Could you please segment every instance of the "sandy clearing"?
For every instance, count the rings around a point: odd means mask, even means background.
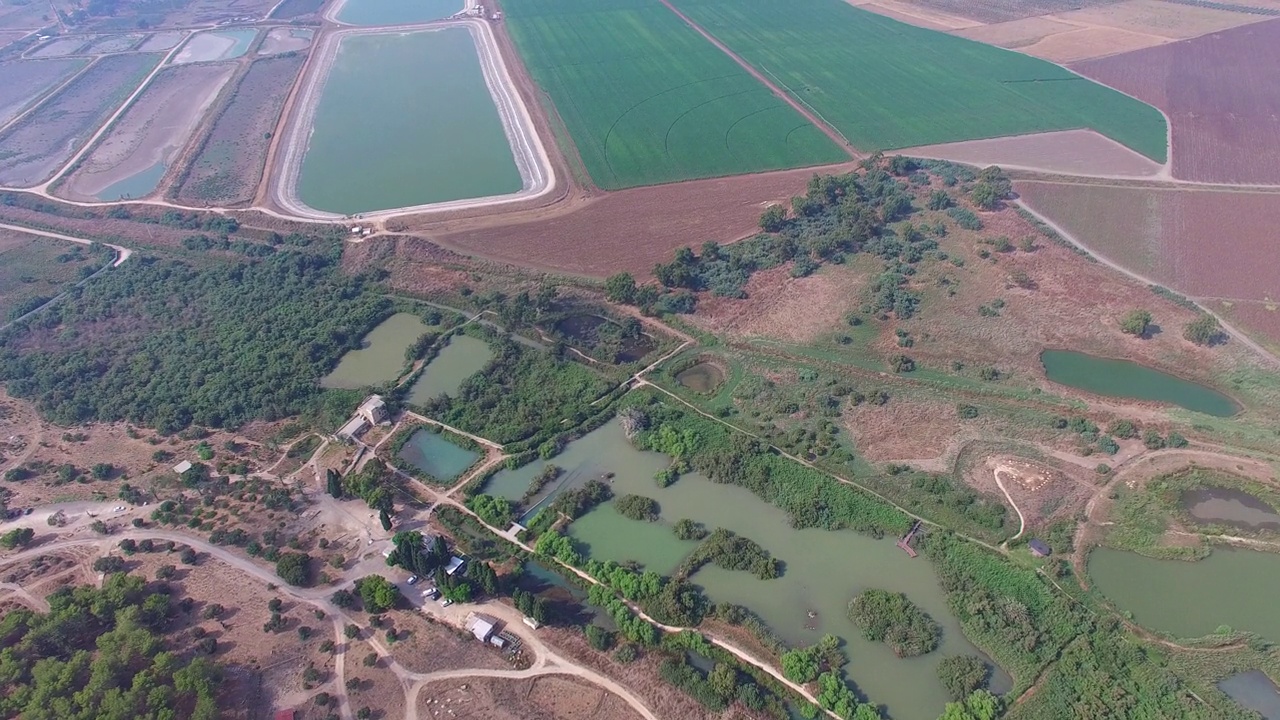
[[[1133,32],[1151,34],[1172,39],[1184,39],[1264,20],[1265,16],[1170,3],[1159,0],[1128,0],[1118,4],[1102,7],[1093,7],[1046,16],[1069,23],[1110,27]]]
[[[173,59],[171,63],[176,65],[219,60],[236,45],[236,39],[211,33],[201,33],[192,37]]]
[[[123,115],[102,142],[88,156],[83,164],[58,191],[77,201],[94,201],[103,190],[114,184],[162,163],[168,166],[184,147],[206,112],[236,69],[233,63],[179,67],[162,71]]]
[[[1158,176],[1164,168],[1159,164],[1092,130],[1080,129],[901,149],[897,154],[967,163],[978,166],[997,165],[1010,169],[1025,169],[1069,175],[1145,178]]]
[[[60,57],[73,54],[88,41],[92,38],[88,36],[72,36],[53,40],[28,53],[26,57],[33,58],[41,58]]]
[[[303,50],[310,46],[314,31],[309,28],[274,27],[270,30],[257,52],[258,55],[269,55],[293,51]]]
[[[282,210],[302,219],[337,220],[345,216],[310,208],[297,197],[296,189],[316,110],[331,68],[344,38],[357,35],[398,34],[458,27],[465,28],[470,32],[476,47],[485,81],[499,114],[523,182],[523,188],[517,193],[364,213],[359,216],[365,219],[375,219],[415,213],[436,212],[446,213],[473,207],[495,207],[529,201],[549,195],[558,188],[556,173],[522,96],[517,92],[503,55],[499,52],[492,28],[486,20],[469,19],[434,22],[428,25],[365,29],[361,28],[345,29],[326,35],[313,52],[317,62],[311,65],[294,114],[289,121],[283,157],[270,179],[272,200]]]
[[[846,0],[851,5],[909,24],[928,29],[944,31],[981,27],[982,22],[895,0],[875,0],[871,2],[864,0]]]
[[[1090,26],[1048,36],[1035,43],[1017,48],[1021,52],[1057,63],[1066,63],[1102,57],[1142,49],[1172,41],[1162,36],[1107,27]]]
[[[1030,44],[1047,36],[1078,29],[1078,26],[1044,17],[1030,17],[1005,22],[959,29],[950,34],[1006,48],[1014,48]]]
[[[700,298],[696,315],[690,316],[690,321],[710,331],[730,334],[744,339],[765,338],[798,344],[810,344],[839,328],[846,312],[860,304],[866,278],[865,274],[846,265],[828,265],[808,277],[790,278],[791,265],[787,265],[753,274],[745,287],[746,299],[717,298],[713,296]]]

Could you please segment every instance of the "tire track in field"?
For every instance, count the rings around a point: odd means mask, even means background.
[[[810,109],[766,77],[728,47],[679,10],[668,0],[658,0],[689,27],[694,30],[735,62],[759,82],[765,86],[777,97],[793,108],[834,142],[854,159],[860,159],[865,156],[855,148],[833,127],[821,119]]]

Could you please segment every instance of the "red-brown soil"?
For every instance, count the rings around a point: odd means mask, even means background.
[[[1280,18],[1223,31],[1188,40],[1076,64],[1071,69],[1135,96],[1164,110],[1172,122],[1172,171],[1177,178],[1210,182],[1268,184],[1280,183],[1280,166],[1273,160],[1280,155],[1280,59]]]
[[[902,155],[950,160],[980,166],[997,165],[1006,169],[1026,168],[1070,175],[1148,177],[1159,174],[1162,166],[1114,141],[1091,130],[1071,130],[915,147],[899,151]]]
[[[441,228],[429,239],[459,252],[557,272],[601,278],[623,270],[647,277],[655,263],[668,261],[676,249],[713,240],[724,243],[737,240],[755,233],[760,213],[771,203],[785,201],[802,191],[808,178],[816,172],[848,171],[843,168],[810,168],[628,189],[579,200],[571,200],[539,213],[530,213],[516,225],[488,226],[479,218],[461,227]]]
[[[746,299],[737,299],[709,296],[700,297],[697,314],[688,318],[695,324],[715,332],[727,333],[742,338],[763,337],[801,344],[814,342],[838,325],[845,312],[857,302],[865,283],[860,274],[845,267],[833,266],[808,277],[796,279],[791,277],[789,265],[755,273],[745,287]]]
[[[1250,335],[1274,352],[1280,353],[1280,309],[1275,302],[1244,302],[1219,301],[1208,303],[1213,310],[1220,313],[1232,324]]]
[[[1280,226],[1280,194],[1201,190],[1180,190],[1019,181],[1014,186],[1024,202],[1062,226],[1100,255],[1183,293],[1195,297],[1264,301],[1280,297],[1280,265],[1274,261],[1274,229]]]

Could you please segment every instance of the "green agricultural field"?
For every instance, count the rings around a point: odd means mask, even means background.
[[[858,148],[867,151],[1087,127],[1109,137],[1158,162],[1166,161],[1166,123],[1158,109],[1039,59],[903,23],[853,7],[840,0],[672,0],[681,11],[771,79],[813,109]]]
[[[535,80],[546,91],[569,132],[593,181],[602,188],[609,189],[839,162],[849,159],[845,152],[806,119],[656,0],[618,0],[602,6],[593,0],[513,0],[503,5],[513,38]]]

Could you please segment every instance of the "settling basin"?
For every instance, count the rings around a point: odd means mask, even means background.
[[[394,381],[405,364],[405,351],[421,336],[432,328],[424,324],[420,318],[410,313],[396,313],[381,323],[361,340],[362,349],[350,351],[344,355],[335,369],[320,382],[325,388],[355,389]]]
[[[306,144],[293,187],[297,201],[316,212],[346,215],[513,194],[526,187],[504,124],[488,84],[472,30],[463,25],[432,30],[349,34],[339,38],[334,59],[314,91],[320,94],[313,107],[309,98],[292,142]]]
[[[448,484],[458,477],[480,457],[479,453],[456,445],[440,434],[426,429],[420,429],[414,433],[398,453],[397,457],[444,484]]]
[[[426,402],[439,396],[456,394],[464,381],[481,369],[493,358],[493,352],[485,341],[463,334],[456,334],[450,338],[448,343],[426,367],[410,389],[407,400],[412,405],[422,406]]]
[[[1276,598],[1280,596],[1280,555],[1253,551],[1215,548],[1207,558],[1194,562],[1153,559],[1130,552],[1107,548],[1097,548],[1091,552],[1088,561],[1088,573],[1099,590],[1120,608],[1131,612],[1135,621],[1154,630],[1168,632],[1181,637],[1198,637],[1214,633],[1221,624],[1235,629],[1255,632],[1273,641],[1280,640],[1280,614],[1276,608]]]
[[[937,664],[946,656],[981,652],[964,638],[956,620],[950,613],[932,565],[922,558],[911,560],[889,539],[878,540],[852,532],[792,528],[785,513],[740,487],[713,483],[696,474],[686,474],[668,488],[658,488],[652,474],[671,463],[667,456],[634,450],[616,420],[570,444],[564,453],[550,460],[571,475],[589,479],[607,471],[616,473],[610,482],[616,496],[633,493],[653,498],[661,505],[659,522],[634,521],[620,516],[608,502],[570,524],[569,533],[595,559],[639,562],[656,571],[668,574],[697,543],[675,539],[671,525],[683,517],[703,523],[709,530],[722,526],[758,543],[786,565],[782,578],[761,581],[749,573],[725,571],[709,565],[691,577],[714,602],[729,601],[752,609],[789,645],[812,645],[826,632],[845,639],[850,660],[847,675],[874,703],[883,703],[894,720],[936,720],[949,700],[936,675]],[[847,616],[847,605],[854,595],[870,587],[904,592],[944,628],[941,648],[923,657],[900,659],[885,644],[866,641]],[[517,498],[545,462],[493,477],[485,491]],[[1012,679],[997,669],[991,686],[999,693],[1009,689]]]
[[[1228,417],[1236,414],[1240,408],[1231,398],[1210,388],[1128,361],[1102,358],[1071,351],[1047,350],[1041,354],[1041,360],[1050,381],[1099,395],[1172,404],[1193,411],[1220,417]]]
[[[336,14],[336,20],[343,23],[360,26],[400,25],[421,23],[446,18],[462,10],[465,0],[345,0]]]

